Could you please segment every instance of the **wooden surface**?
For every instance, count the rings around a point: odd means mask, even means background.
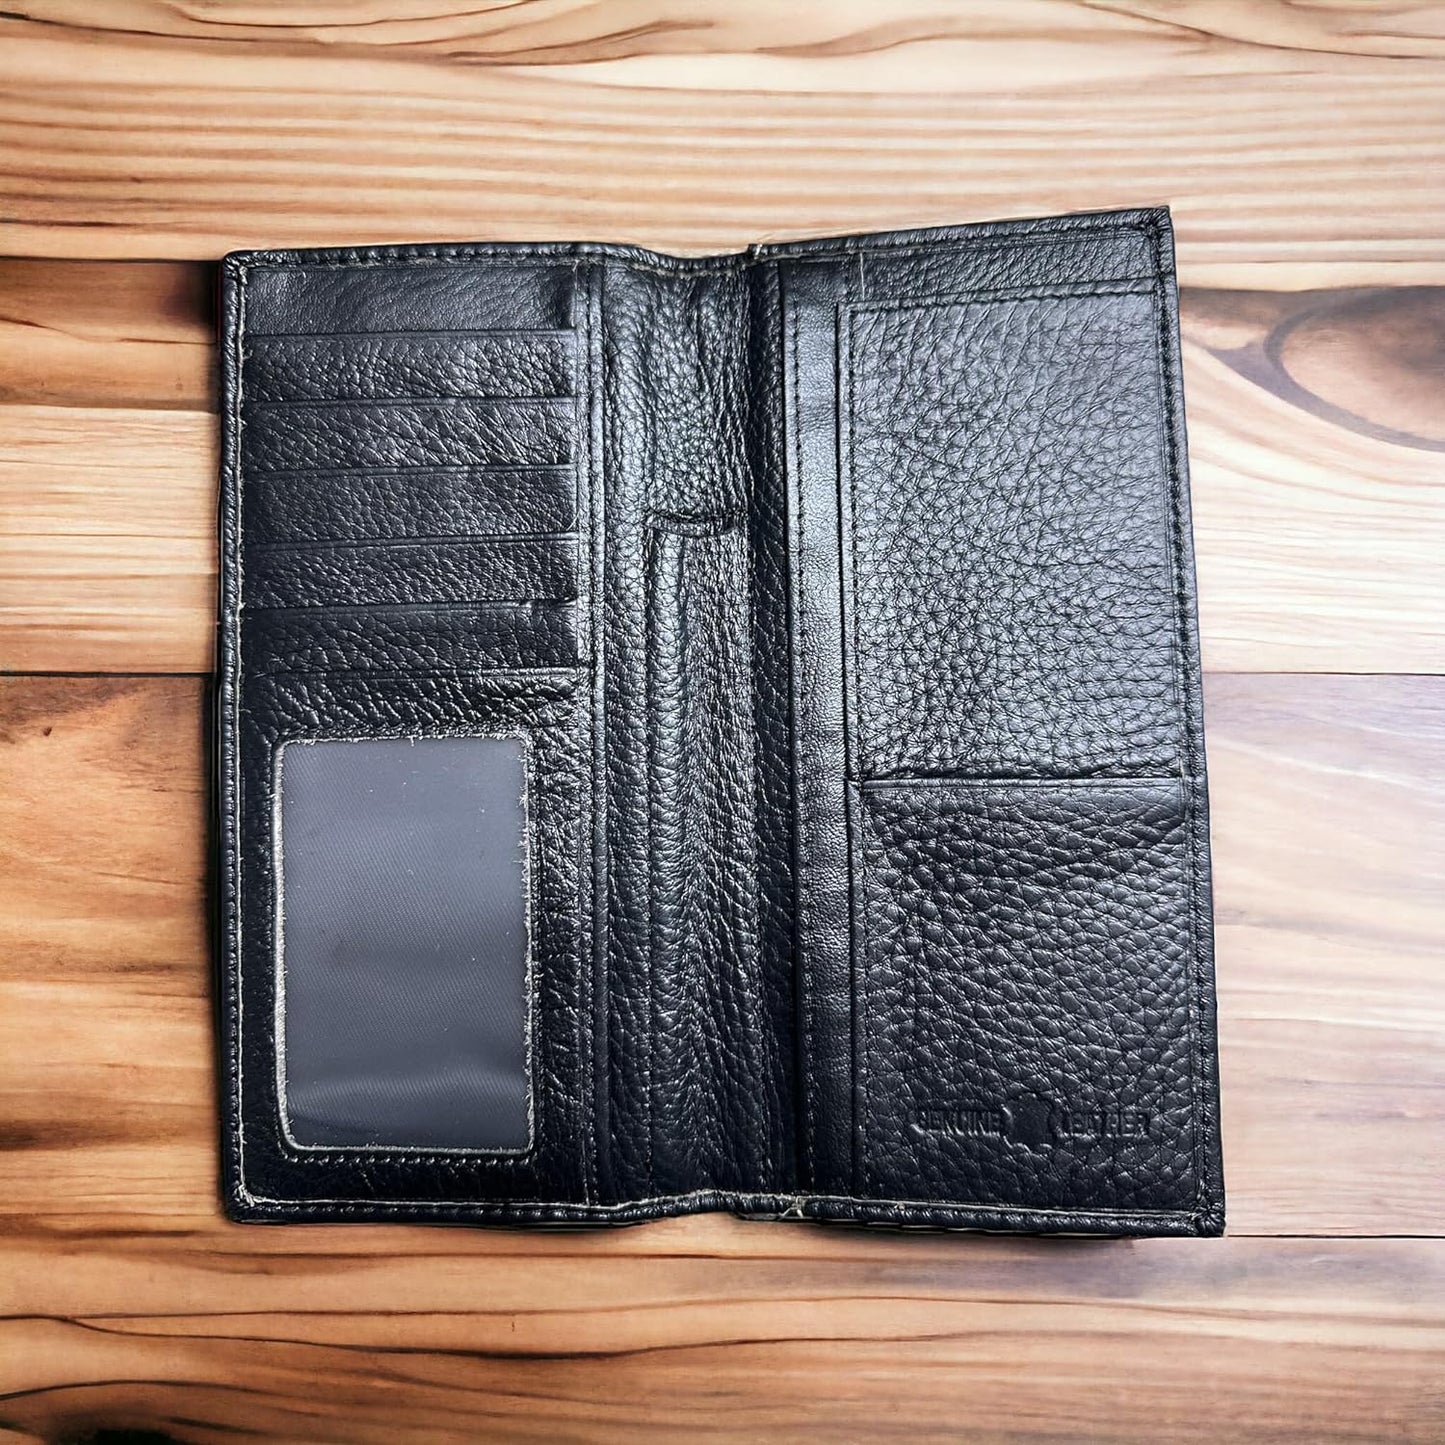
[[[1417,1441],[1445,1440],[1445,206],[1445,5],[1231,0],[737,3],[678,0],[173,4],[158,0],[9,0],[0,44],[0,1439],[84,1440],[120,1428],[197,1441],[250,1437],[346,1441],[609,1438]],[[703,1218],[610,1233],[528,1234],[413,1228],[242,1228],[222,1223],[216,1205],[206,898],[207,706],[215,560],[212,282],[216,255],[235,244],[575,236],[714,250],[773,236],[1170,201],[1178,231],[1213,794],[1229,1238],[1219,1241],[1077,1242],[905,1237]]]

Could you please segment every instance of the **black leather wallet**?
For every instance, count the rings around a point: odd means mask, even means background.
[[[1222,1230],[1205,780],[1171,233],[1163,209],[765,245],[737,255],[680,259],[615,244],[469,245],[240,253],[225,261],[219,804],[225,1201],[237,1220],[414,1219],[509,1223],[633,1221],[691,1211],[992,1230],[1208,1235]]]

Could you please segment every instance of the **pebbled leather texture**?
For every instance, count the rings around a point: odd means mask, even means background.
[[[407,1219],[509,1224],[620,1223],[701,1210],[898,1226],[1122,1234],[1216,1234],[1222,1227],[1205,776],[1171,229],[1156,209],[789,243],[722,257],[678,258],[612,245],[491,245],[240,253],[225,260],[219,738],[219,979],[225,1208],[242,1220]],[[288,741],[519,737],[526,760],[531,1144],[515,1150],[297,1147],[284,1124],[285,1013],[278,755]]]

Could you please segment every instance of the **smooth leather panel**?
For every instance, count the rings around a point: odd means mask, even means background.
[[[785,380],[786,431],[783,458],[790,526],[792,767],[794,795],[795,922],[800,1110],[800,1173],[808,1189],[831,1196],[853,1192],[854,1027],[850,851],[847,812],[848,743],[845,714],[840,494],[837,318],[856,281],[856,268],[818,259],[780,265],[782,307],[780,364]]]

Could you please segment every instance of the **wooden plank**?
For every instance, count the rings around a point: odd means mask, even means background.
[[[852,59],[866,61],[870,77],[895,49],[910,50],[898,72],[918,88],[932,88],[951,78],[942,56],[923,46],[976,40],[981,32],[1012,45],[1068,45],[1087,50],[1089,63],[1115,78],[1130,74],[1118,52],[1122,40],[1139,48],[1129,59],[1153,58],[1200,73],[1213,70],[1258,70],[1274,59],[1251,54],[1258,46],[1325,57],[1445,57],[1445,17],[1432,0],[1409,0],[1389,6],[1248,7],[1214,1],[1140,0],[1102,10],[1087,6],[1053,7],[1013,0],[982,0],[971,15],[950,14],[923,0],[894,0],[885,8],[860,4],[800,5],[784,11],[761,0],[748,0],[714,11],[686,11],[672,0],[633,0],[619,26],[616,5],[540,0],[519,14],[510,8],[393,4],[341,11],[321,0],[289,4],[282,15],[258,9],[223,14],[185,9],[161,0],[111,0],[101,13],[83,0],[42,0],[25,6],[31,19],[103,36],[141,34],[275,44],[297,54],[313,50],[396,48],[472,64],[611,65],[623,60],[666,83],[680,84],[673,66],[654,63],[684,57]],[[1177,42],[1195,41],[1186,53]]]
[[[1205,668],[1216,670],[1282,670],[1435,672],[1445,670],[1445,374],[1439,366],[1439,337],[1445,322],[1445,287],[1277,294],[1191,291],[1183,299],[1185,387]]]
[[[1238,676],[1210,679],[1208,725],[1213,764],[1226,1144],[1231,1228],[1248,1233],[1438,1233],[1445,1124],[1445,679]],[[0,1220],[42,1234],[138,1231],[158,1236],[189,1232],[208,1250],[223,1231],[217,1222],[204,847],[208,779],[202,766],[204,684],[196,679],[6,679],[2,686],[6,788],[0,796],[0,840],[6,884],[0,903],[0,1098],[9,1150],[0,1155]],[[410,1230],[341,1231],[357,1247],[393,1248]],[[660,1237],[674,1254],[693,1236],[713,1241],[715,1224],[688,1222]],[[242,1230],[246,1249],[268,1253],[287,1231]],[[514,1249],[516,1236],[467,1248]]]
[[[1433,349],[1445,318],[1445,287],[1274,293],[1187,290],[1182,301],[1205,663],[1212,670],[1445,671],[1445,388]],[[209,270],[175,265],[0,261],[0,390],[18,402],[64,402],[66,407],[0,406],[0,664],[15,670],[198,671],[211,665],[216,457],[212,422],[194,409],[214,406]]]
[[[57,262],[0,256],[0,401],[99,407],[144,407],[205,410],[214,408],[214,267],[182,262]]]
[[[1232,1228],[1243,1231],[1441,1232],[1445,1165],[1445,678],[1221,677],[1206,680],[1206,736],[1210,759],[1223,1098]]]
[[[1445,273],[1445,192],[1420,180],[1445,168],[1445,62],[1432,6],[1251,7],[1219,1],[1068,7],[1042,0],[996,0],[951,14],[916,0],[880,12],[856,5],[743,6],[717,25],[682,0],[635,0],[620,19],[616,6],[561,4],[365,12],[348,18],[321,4],[288,7],[284,19],[221,15],[135,0],[106,11],[62,0],[0,23],[0,250],[44,256],[211,258],[236,245],[415,239],[585,237],[713,250],[771,237],[1170,200],[1176,207],[1188,282],[1283,289],[1324,284],[1441,280]]]
[[[214,417],[197,412],[0,405],[0,670],[202,671],[211,665],[215,608],[217,455]]]
[[[8,1424],[47,1439],[121,1426],[204,1442],[243,1432],[260,1438],[461,1441],[500,1434],[510,1439],[958,1439],[1025,1441],[1084,1438],[1129,1441],[1433,1441],[1445,1424],[1438,1382],[1445,1247],[1440,1241],[1235,1241],[1099,1245],[953,1241],[949,1263],[901,1238],[865,1261],[792,1261],[773,1269],[750,1261],[538,1258],[490,1261],[484,1272],[445,1267],[434,1257],[413,1290],[396,1292],[384,1257],[296,1257],[281,1271],[238,1270],[223,1256],[192,1272],[182,1298],[142,1262],[123,1273],[126,1295],[106,1285],[113,1256],[103,1243],[90,1255],[92,1288],[76,1290],[75,1243],[28,1256],[15,1299],[31,1316],[0,1321],[0,1411]],[[55,1318],[50,1300],[77,1306],[77,1294],[111,1296],[116,1309]]]

